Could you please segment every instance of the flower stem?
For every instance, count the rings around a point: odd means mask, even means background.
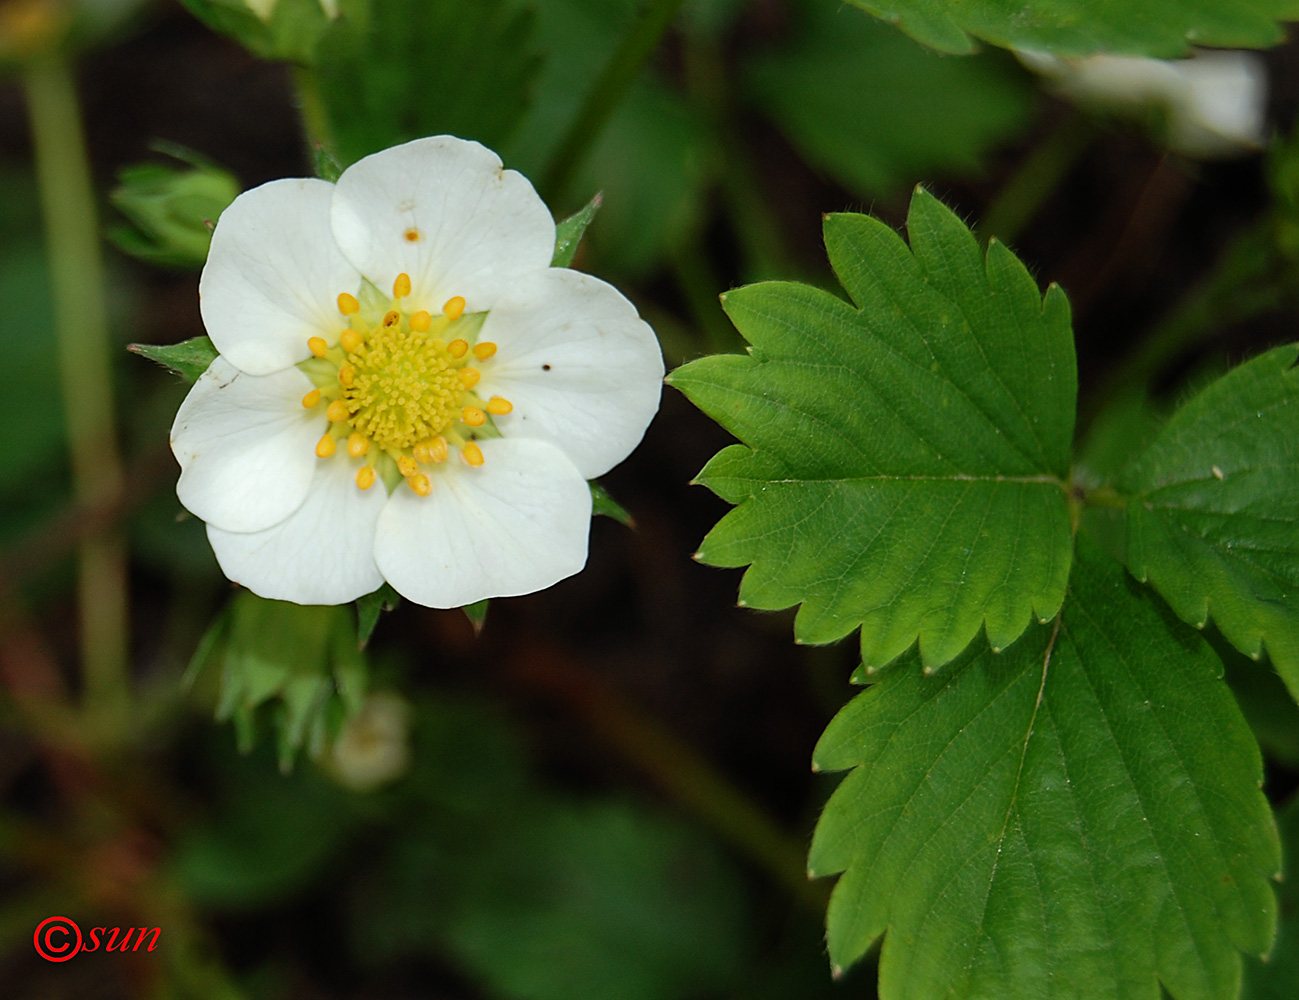
[[[318,79],[313,69],[297,65],[293,69],[293,85],[312,164],[318,168],[321,150],[331,159],[337,158],[336,141],[320,90]],[[337,180],[332,177],[324,179]]]
[[[683,4],[684,0],[647,0],[640,14],[589,91],[576,117],[558,144],[540,185],[543,194],[552,204],[561,198],[611,115],[620,103]]]
[[[64,413],[76,497],[83,506],[92,507],[113,502],[122,491],[123,481],[117,441],[104,277],[97,216],[72,66],[62,55],[52,54],[27,64],[23,76],[29,106],[37,177],[45,223],[52,292],[52,323],[58,346]],[[123,707],[128,693],[127,658],[126,548],[119,533],[90,536],[79,545],[79,601],[84,688],[87,702],[108,711]]]

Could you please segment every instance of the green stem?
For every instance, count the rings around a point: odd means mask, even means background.
[[[70,64],[60,55],[51,55],[28,64],[23,75],[29,105],[37,176],[45,223],[52,290],[52,328],[58,344],[64,413],[77,501],[88,508],[112,502],[122,492],[123,478],[117,440],[104,275],[97,216],[74,78]],[[79,546],[79,596],[85,695],[89,703],[108,712],[124,707],[129,691],[127,668],[127,582],[125,545],[119,533],[91,536]]]
[[[1025,159],[998,192],[978,227],[983,243],[993,236],[1005,243],[1013,243],[1026,225],[1030,223],[1042,206],[1090,144],[1095,134],[1095,127],[1084,117],[1071,113]]]
[[[680,9],[685,0],[646,0],[645,6],[589,91],[577,115],[557,146],[539,187],[549,202],[554,203],[561,199],[608,120],[621,101]]]
[[[337,160],[336,141],[320,90],[318,78],[312,69],[296,65],[293,70],[294,89],[312,164],[321,173],[322,152],[329,163]],[[324,177],[332,182],[337,177]]]

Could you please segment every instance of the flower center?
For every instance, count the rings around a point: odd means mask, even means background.
[[[461,419],[462,402],[467,390],[460,374],[466,369],[457,365],[445,342],[409,329],[408,322],[402,323],[395,312],[389,314],[395,322],[382,324],[366,341],[346,357],[354,372],[341,391],[354,429],[380,448],[403,450],[436,436]]]
[[[401,305],[412,289],[409,276],[403,273],[394,281],[392,302],[383,302],[378,291],[367,309],[349,292],[338,295],[338,308],[351,322],[333,345],[318,335],[307,340],[312,357],[298,365],[317,386],[301,402],[310,409],[324,403],[328,427],[315,449],[322,460],[334,456],[345,439],[345,453],[359,464],[355,479],[359,488],[368,489],[381,477],[390,492],[404,479],[415,493],[426,497],[433,490],[429,472],[448,458],[451,447],[459,449],[460,459],[473,468],[484,464],[476,439],[500,435],[491,418],[511,413],[512,404],[498,395],[484,401],[472,391],[482,376],[476,365],[488,363],[497,350],[491,342],[472,343],[487,314],[466,312],[466,301],[457,295],[445,303],[439,316],[424,310],[406,312]]]

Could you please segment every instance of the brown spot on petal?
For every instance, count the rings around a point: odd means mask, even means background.
[[[403,235],[406,242],[415,243],[420,241],[423,239],[423,235],[419,229],[415,227],[411,227],[406,229]]]

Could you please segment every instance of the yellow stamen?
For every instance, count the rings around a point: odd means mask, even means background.
[[[494,355],[497,350],[497,345],[492,342],[482,342],[475,345],[473,349],[474,356],[481,360],[486,360]]]
[[[337,299],[338,308],[341,314],[345,316],[352,316],[359,312],[360,308],[360,303],[356,297],[345,292],[340,294]]]
[[[311,353],[316,357],[324,357],[328,347],[327,343],[322,337],[314,336],[307,340],[307,345]]]
[[[468,465],[472,467],[478,467],[484,464],[484,457],[478,445],[474,442],[470,441],[463,445],[460,452],[461,459]]]
[[[459,338],[452,341],[447,345],[447,349],[452,357],[458,359],[464,356],[468,350],[468,342]]]
[[[415,459],[406,455],[401,455],[397,462],[400,473],[406,478],[410,478],[418,473],[418,465]]]
[[[318,442],[315,449],[317,456],[321,458],[328,458],[334,454],[336,449],[336,443],[334,437],[329,434],[325,434]]]
[[[358,433],[354,432],[349,435],[347,443],[347,449],[350,456],[355,457],[360,457],[364,455],[369,451],[370,445],[369,439]]]
[[[313,389],[302,398],[302,404],[304,408],[311,408],[318,404],[322,394],[320,389]]]
[[[382,323],[385,328],[392,328],[397,326],[400,321],[400,313],[396,310],[390,310],[383,317]]]
[[[512,403],[504,398],[499,396],[492,396],[486,405],[486,409],[489,414],[496,415],[502,415],[510,413],[513,408]]]
[[[349,387],[353,384],[355,377],[355,369],[351,364],[346,364],[339,368],[338,379],[341,385],[345,387]]]
[[[431,325],[431,314],[425,310],[420,310],[410,317],[410,326],[413,331],[420,332],[425,332],[429,330]]]
[[[448,453],[448,446],[446,440],[440,435],[434,438],[416,445],[411,449],[416,461],[425,464],[436,464],[446,460]]]
[[[375,481],[376,477],[376,473],[374,467],[366,465],[358,470],[356,474],[356,483],[359,488],[363,490],[369,489]]]
[[[471,389],[477,384],[481,376],[479,371],[475,369],[466,367],[458,373],[461,381],[466,389]]]
[[[464,423],[472,427],[482,426],[486,421],[486,416],[482,410],[474,406],[465,406],[462,410],[462,415]]]
[[[331,402],[326,412],[327,418],[332,422],[341,422],[347,420],[350,415],[348,407],[345,401],[339,399]]]
[[[344,330],[340,337],[340,344],[344,350],[350,353],[356,351],[364,342],[364,338],[360,331],[350,328]]]
[[[443,307],[443,314],[449,320],[453,321],[459,318],[464,312],[466,305],[466,301],[464,297],[460,296],[454,296],[445,303]]]
[[[407,479],[407,482],[412,490],[419,496],[426,497],[430,495],[432,491],[432,484],[428,476],[424,474],[418,474]]]
[[[394,282],[393,289],[394,298],[401,299],[410,295],[412,286],[410,276],[404,272],[398,275]]]

